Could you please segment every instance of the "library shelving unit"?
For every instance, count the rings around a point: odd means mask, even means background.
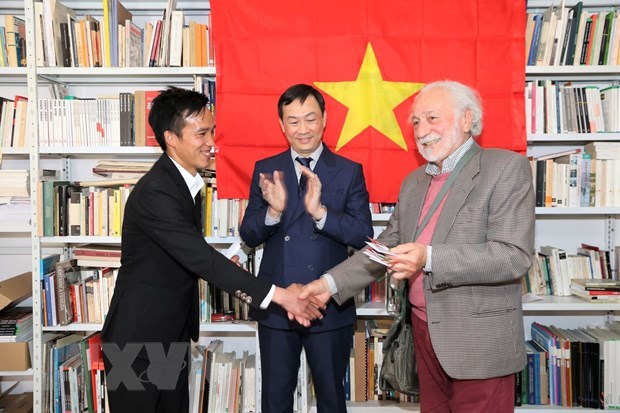
[[[31,226],[26,222],[18,222],[0,221],[0,281],[9,279],[30,269],[30,248]],[[16,95],[25,95],[28,80],[26,67],[0,67],[0,96],[11,99]],[[6,147],[0,142],[0,169],[29,169],[29,147]],[[4,392],[18,382],[32,382],[33,368],[21,371],[5,371],[0,369],[0,392]],[[24,18],[24,6],[22,2],[14,1],[7,1],[0,10],[0,26],[5,26],[5,16],[12,15]],[[24,385],[16,389],[23,389]]]
[[[619,243],[620,238],[615,228],[620,218],[620,205],[609,207],[536,207],[535,245],[537,250],[544,245],[551,245],[563,249],[569,254],[574,254],[581,243],[594,245],[611,252],[612,257],[614,249]],[[554,325],[565,328],[587,327],[593,325],[602,326],[606,322],[620,319],[620,303],[591,303],[576,297],[542,297],[542,300],[524,303],[526,338],[530,338],[529,326],[535,321],[548,325]],[[527,66],[526,71],[526,81],[550,80],[561,83],[608,85],[620,81],[620,66],[565,65],[567,66]],[[620,142],[620,132],[604,133],[528,133],[528,156],[536,157],[577,148],[581,148],[591,142]],[[583,11],[613,11],[620,3],[604,0],[583,2]],[[588,411],[595,409],[570,408],[555,406],[523,406],[519,411],[553,412]],[[552,4],[548,1],[527,1],[528,11],[542,12]],[[613,268],[617,277],[620,262],[615,262]],[[577,1],[566,2],[567,7],[573,7]],[[620,366],[613,366],[616,371]]]

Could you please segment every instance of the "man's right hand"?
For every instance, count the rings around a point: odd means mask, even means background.
[[[272,301],[278,304],[286,310],[290,320],[294,319],[299,323],[305,327],[309,327],[313,319],[322,319],[323,315],[321,311],[326,307],[313,298],[302,300],[299,297],[301,293],[301,287],[297,284],[292,284],[286,289],[279,287],[276,288]]]
[[[313,298],[317,302],[321,304],[325,307],[331,298],[327,281],[324,277],[320,277],[302,287],[302,291],[298,299],[305,300]]]
[[[259,184],[263,198],[270,206],[268,213],[273,218],[278,218],[284,210],[286,205],[287,193],[283,180],[283,174],[279,171],[274,171],[272,178],[262,173],[259,174]]]

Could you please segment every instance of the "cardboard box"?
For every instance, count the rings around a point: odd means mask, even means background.
[[[28,370],[31,366],[31,362],[29,354],[29,342],[11,342],[9,343],[0,343],[0,371],[21,371]]]
[[[32,272],[26,272],[26,273],[10,278],[0,282],[0,311],[13,302],[17,303],[32,295]]]
[[[8,343],[0,343],[0,371],[23,371],[31,368],[31,362],[29,354],[29,342],[10,342]],[[31,272],[25,273],[0,282],[0,311],[12,303],[17,303],[30,296],[32,291],[32,277]]]

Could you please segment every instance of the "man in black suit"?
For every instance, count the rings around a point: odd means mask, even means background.
[[[265,308],[272,302],[279,304],[307,324],[313,319],[322,316],[313,303],[297,300],[297,285],[287,290],[256,278],[239,267],[208,245],[201,233],[201,207],[200,190],[204,183],[197,170],[207,166],[214,143],[215,120],[207,107],[208,98],[201,93],[170,87],[154,99],[149,118],[149,122],[164,153],[149,172],[138,182],[127,201],[123,225],[121,266],[109,312],[102,331],[105,364],[111,412],[188,412],[187,352],[190,338],[196,342],[199,333],[198,284],[199,277],[238,297],[255,308]],[[176,357],[179,346],[184,350],[178,364],[162,363],[164,354],[171,359]],[[161,386],[168,382],[173,377],[172,386]]]

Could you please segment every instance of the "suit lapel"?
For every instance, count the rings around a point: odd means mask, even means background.
[[[436,225],[432,240],[433,243],[444,243],[453,224],[457,214],[461,209],[467,198],[474,186],[473,179],[480,171],[480,162],[482,151],[473,157],[461,171],[450,189]]]
[[[201,223],[201,201],[195,204],[188,187],[186,183],[178,169],[174,164],[167,154],[163,154],[159,160],[165,169],[167,171],[178,190],[181,196],[182,201],[187,209],[192,212],[192,217],[193,215],[195,225],[200,229]]]
[[[413,238],[419,221],[426,194],[431,181],[431,176],[423,172],[417,177],[417,185],[413,188],[410,189],[410,193],[406,197],[410,209],[403,211],[404,216],[398,217],[404,221],[403,234],[411,234],[411,237]],[[406,241],[414,242],[414,239],[411,239]]]

